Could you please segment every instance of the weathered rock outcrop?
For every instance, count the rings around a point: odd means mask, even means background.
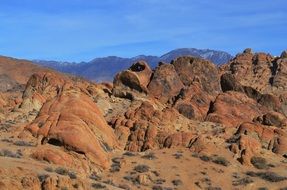
[[[147,63],[143,61],[139,61],[134,64],[127,70],[121,72],[116,75],[113,84],[114,85],[113,92],[114,95],[120,97],[127,97],[131,98],[131,93],[134,91],[147,93],[147,86],[150,81],[150,78],[152,74],[152,71]]]
[[[61,93],[65,84],[69,83],[69,79],[63,75],[63,76],[54,73],[48,72],[41,72],[32,75],[26,85],[25,92],[24,90],[23,97],[23,101],[21,105],[20,104],[20,108],[28,110],[40,110],[44,103],[47,101],[52,99]]]
[[[246,95],[241,93],[232,91],[227,91],[229,92],[223,93],[218,95],[215,101],[212,105],[210,109],[210,111],[207,117],[208,122],[209,121],[221,123],[229,127],[236,127],[242,123],[245,122],[251,121],[256,117],[260,116],[261,115],[266,111],[264,107],[259,104],[254,100],[250,98]]]
[[[71,91],[63,91],[58,97],[51,100],[44,104],[38,116],[27,128],[29,130],[35,135],[39,137],[43,137],[42,143],[49,143],[58,146],[64,146],[67,150],[71,150],[85,155],[101,167],[108,167],[109,160],[108,160],[106,152],[113,150],[118,145],[112,129],[107,124],[94,102],[90,98],[85,95]]]
[[[194,119],[202,121],[204,120],[209,110],[210,105],[214,98],[210,95],[202,90],[200,84],[193,83],[195,84],[192,85],[182,90],[180,94],[177,97],[177,99],[174,105],[174,108],[178,110],[181,114],[190,119]]]
[[[168,100],[170,100],[179,94],[180,91],[184,86],[179,77],[173,65],[169,64],[160,64],[156,69],[154,73],[148,88],[150,94],[161,102],[164,103],[168,102]]]
[[[174,65],[175,69],[184,85],[188,86],[195,82],[199,83],[204,91],[210,94],[216,94],[220,92],[220,88],[219,79],[220,78],[218,70],[216,66],[212,63],[206,60],[198,58],[192,57],[180,57],[176,59],[170,64]]]
[[[161,148],[165,146],[172,146],[173,143],[166,143],[167,137],[172,138],[169,136],[180,130],[183,132],[191,132],[192,123],[187,119],[182,116],[175,110],[171,108],[166,108],[162,110],[155,108],[150,102],[144,102],[134,108],[131,107],[124,115],[123,117],[119,117],[115,118],[111,121],[112,126],[115,128],[115,132],[120,140],[122,145],[126,150],[133,151],[143,151],[149,149]],[[173,141],[169,139],[168,141],[176,144],[180,143],[177,140]]]
[[[261,148],[269,150],[277,154],[281,155],[285,155],[287,152],[287,133],[284,131],[275,127],[266,126],[249,122],[241,124],[231,141],[233,143],[230,148],[237,156],[240,161],[245,164],[250,164],[250,160],[253,155],[259,154]]]

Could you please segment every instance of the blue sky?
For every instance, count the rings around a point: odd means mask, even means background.
[[[0,54],[19,58],[34,59],[42,59],[66,61],[87,61],[97,57],[112,55],[127,57],[135,56],[140,54],[159,55],[176,48],[187,47],[216,49],[226,51],[232,54],[240,53],[245,47],[250,47],[257,51],[265,51],[278,56],[287,46],[287,0],[221,0],[217,1],[213,0],[0,0]]]

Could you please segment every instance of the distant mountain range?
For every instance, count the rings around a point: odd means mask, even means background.
[[[139,60],[144,60],[150,64],[152,68],[155,68],[159,62],[169,62],[174,59],[181,56],[191,56],[200,57],[209,60],[218,65],[226,63],[234,57],[226,52],[214,50],[206,49],[184,48],[176,49],[165,54],[159,57],[157,56],[152,56],[140,55],[135,57],[129,58],[124,58],[115,56],[111,56],[100,58],[96,58],[89,62],[82,62],[78,63],[50,61],[38,60],[33,60],[33,62],[39,65],[45,66],[62,72],[71,74],[81,76],[87,79],[99,82],[104,81],[112,81],[116,73],[122,70],[126,69],[133,63]]]

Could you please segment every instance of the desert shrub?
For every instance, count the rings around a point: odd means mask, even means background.
[[[129,186],[125,184],[120,184],[118,187],[125,190],[131,190]]]
[[[157,159],[157,158],[154,153],[151,152],[147,154],[142,156],[141,158],[148,159],[149,160],[153,160]]]
[[[149,166],[145,165],[138,165],[133,169],[136,171],[140,173],[148,172],[150,168]]]
[[[287,177],[281,176],[273,172],[256,172],[250,171],[246,173],[248,175],[254,177],[259,177],[264,180],[271,182],[278,182],[283,181],[287,179]]]
[[[55,169],[55,172],[61,175],[68,175],[69,172],[68,169],[61,167],[59,167]]]
[[[5,138],[0,141],[5,142],[12,143],[10,142],[14,142],[10,139]]]
[[[268,188],[266,187],[259,187],[258,190],[268,190]],[[280,188],[280,190],[281,190],[281,189]],[[286,188],[286,190],[287,190],[287,189]]]
[[[33,146],[33,144],[32,143],[20,140],[15,142],[14,141],[14,145],[21,146]]]
[[[211,160],[210,159],[207,155],[202,155],[198,157],[203,161],[207,162]]]
[[[212,162],[220,165],[227,166],[230,164],[228,160],[227,161],[224,157],[218,156],[216,156],[212,158]]]
[[[118,164],[120,164],[122,159],[124,158],[114,157],[116,158],[112,158],[112,162]]]
[[[128,181],[134,181],[134,177],[132,176],[124,176],[123,178]]]
[[[183,155],[180,153],[176,153],[172,155],[177,159],[180,159]]]
[[[162,178],[155,180],[155,184],[162,184],[166,182],[166,180],[164,179],[160,179]]]
[[[22,155],[21,151],[18,151],[15,153],[7,149],[4,149],[0,151],[0,156],[6,157],[17,158],[21,158],[22,156]]]
[[[92,173],[89,178],[96,181],[100,181],[101,179],[102,178],[95,173]]]
[[[221,190],[221,188],[219,187],[210,187],[212,186],[208,187],[207,186],[206,190]]]
[[[49,172],[53,172],[53,168],[51,167],[47,167],[46,166],[45,171]]]
[[[183,184],[183,182],[179,179],[175,179],[177,180],[172,180],[173,185],[178,186]]]
[[[110,172],[114,173],[115,172],[119,172],[121,168],[121,165],[117,163],[114,163],[111,165]]]
[[[259,169],[267,169],[268,167],[268,165],[266,159],[261,157],[252,157],[251,160],[252,165],[256,168]]]
[[[99,183],[96,183],[92,184],[92,187],[95,189],[102,189],[106,188],[106,186]]]
[[[246,185],[253,182],[253,180],[249,177],[245,177],[240,179],[239,179],[235,181],[233,181],[232,185],[236,186],[245,185]]]
[[[158,185],[156,185],[152,187],[152,190],[163,190],[163,187]]]
[[[70,179],[77,179],[77,174],[74,172],[68,172],[68,177],[69,175]]]
[[[199,154],[197,153],[192,153],[192,155],[191,156],[195,158],[198,158],[199,156]]]
[[[135,156],[135,154],[131,152],[125,152],[123,155],[131,157]]]
[[[158,177],[159,175],[160,177],[160,173],[157,171],[153,171],[151,172],[155,174],[154,175]]]
[[[50,176],[46,174],[39,174],[38,177],[39,181],[42,183]]]

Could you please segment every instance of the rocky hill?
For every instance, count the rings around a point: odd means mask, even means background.
[[[193,56],[209,60],[218,65],[226,63],[233,57],[226,52],[206,49],[202,50],[193,48],[181,48],[169,52],[161,56],[152,56],[140,55],[135,57],[129,58],[125,58],[113,56],[106,57],[93,59],[89,62],[73,63],[65,62],[49,61],[35,60],[34,62],[41,65],[55,69],[61,72],[68,73],[76,75],[81,76],[87,79],[100,82],[103,81],[112,81],[115,74],[120,71],[127,69],[135,62],[141,60],[148,62],[151,68],[155,68],[159,62],[164,62],[168,63],[172,60],[178,57],[183,56]]]
[[[265,53],[255,53],[250,49],[246,49],[227,63],[218,67],[208,60],[190,56],[181,56],[168,63],[160,62],[154,70],[145,60],[135,61],[129,68],[116,74],[112,83],[102,83],[98,84],[79,78],[69,76],[51,71],[40,71],[30,77],[21,96],[9,98],[13,102],[1,110],[0,135],[0,189],[150,189],[154,190],[173,189],[287,189],[287,183],[287,93],[286,89],[287,71],[287,51],[278,58]],[[8,102],[0,96],[0,104]]]

